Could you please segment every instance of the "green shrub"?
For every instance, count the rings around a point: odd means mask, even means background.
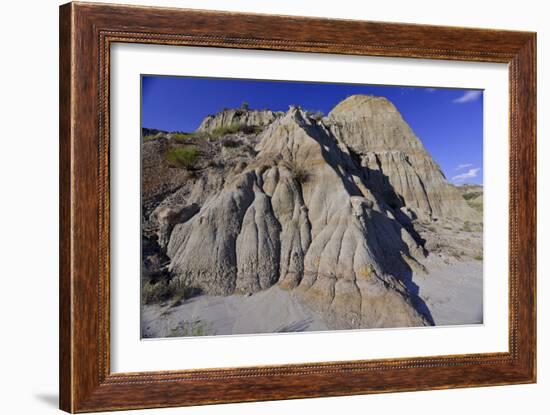
[[[292,176],[298,183],[303,184],[307,182],[311,177],[311,173],[303,166],[295,162],[288,162],[284,164],[290,171],[292,175]]]
[[[473,199],[481,195],[481,193],[479,192],[471,192],[463,194],[463,198],[468,201],[469,200]]]
[[[231,134],[235,134],[239,132],[246,134],[254,134],[259,132],[263,129],[259,126],[249,126],[235,122],[225,126],[216,128],[209,134],[214,138],[218,138],[225,135]]]
[[[184,142],[191,138],[195,134],[191,133],[185,133],[180,132],[176,133],[172,133],[171,137],[175,140],[180,142]]]
[[[475,260],[479,260],[479,261],[483,260],[483,255],[481,254],[479,254],[474,257]]]
[[[171,301],[170,307],[176,307],[180,305],[184,302],[187,297],[188,293],[184,290],[181,290],[177,292],[172,296]]]
[[[197,288],[190,287],[186,284],[176,280],[162,279],[158,281],[154,281],[146,276],[142,279],[142,287],[141,292],[142,304],[159,304],[169,302],[169,307],[176,307],[182,304],[185,300],[201,293]]]
[[[169,299],[172,295],[172,289],[167,281],[162,281],[154,282],[147,280],[143,280],[141,292],[142,304],[155,304],[163,302]]]
[[[169,149],[166,154],[166,160],[172,165],[176,167],[188,168],[193,167],[199,155],[199,151],[196,146],[188,145],[189,146],[178,147],[174,147]]]
[[[240,131],[242,127],[241,124],[237,123],[232,123],[232,124],[225,126],[219,127],[213,130],[212,129],[211,136],[212,136],[216,138],[225,135],[230,134],[234,134]]]
[[[143,137],[143,141],[150,141],[155,139],[158,138],[158,135],[147,135]]]

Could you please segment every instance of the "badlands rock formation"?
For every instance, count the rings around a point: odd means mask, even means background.
[[[154,162],[145,164],[144,176],[151,174],[167,183],[156,193],[145,184],[144,207],[145,267],[156,271],[155,264],[166,263],[165,276],[171,286],[191,288],[193,292],[214,295],[248,294],[264,290],[276,284],[295,293],[305,304],[322,314],[332,328],[396,327],[428,325],[434,323],[417,297],[412,279],[413,272],[423,272],[425,256],[429,255],[424,240],[415,229],[416,222],[480,221],[479,214],[467,205],[459,191],[447,182],[442,172],[392,104],[385,98],[357,95],[340,102],[325,118],[314,117],[299,108],[292,107],[285,114],[268,111],[228,110],[205,118],[195,136],[191,135],[186,143],[175,143],[163,134],[144,143],[143,158]],[[159,158],[174,146],[195,146],[201,154],[192,168],[169,168]],[[211,134],[225,129],[232,132],[214,138]],[[243,127],[235,133],[235,125]]]
[[[420,217],[433,219],[446,218],[475,219],[476,215],[468,206],[457,189],[448,183],[441,170],[390,101],[385,98],[361,95],[357,95],[348,98],[340,103],[330,112],[329,117],[333,123],[333,132],[342,139],[357,156],[361,166],[366,168],[368,185],[384,194],[389,203],[399,208],[407,207]]]
[[[200,132],[212,132],[218,129],[233,125],[237,125],[255,127],[261,127],[266,126],[282,115],[284,114],[267,110],[258,110],[236,109],[227,109],[219,113],[207,116],[202,122],[197,131]]]

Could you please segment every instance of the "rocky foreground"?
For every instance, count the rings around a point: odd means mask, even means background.
[[[381,97],[354,95],[342,101],[326,116],[291,107],[286,113],[243,109],[230,109],[206,117],[195,133],[171,133],[144,129],[142,151],[143,256],[142,290],[143,304],[156,304],[165,309],[179,307],[200,297],[250,296],[274,288],[288,291],[293,299],[320,319],[330,329],[419,326],[437,324],[415,281],[432,276],[431,270],[482,259],[482,227],[480,210],[470,206],[460,190],[447,182],[442,172],[391,102]],[[171,335],[165,332],[154,332],[153,337]],[[155,319],[169,314],[163,311]]]

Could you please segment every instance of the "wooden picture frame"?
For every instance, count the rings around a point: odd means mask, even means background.
[[[536,170],[536,34],[524,32],[280,16],[100,4],[70,3],[60,7],[60,408],[69,412],[83,412],[329,396],[527,383],[536,381]],[[278,366],[135,373],[110,373],[109,274],[110,255],[109,246],[109,90],[110,46],[116,42],[340,54],[507,63],[509,68],[510,171],[509,352],[375,360],[293,364]]]

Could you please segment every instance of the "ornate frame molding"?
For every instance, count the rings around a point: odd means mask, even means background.
[[[60,8],[60,383],[60,407],[68,412],[79,412],[324,396],[535,382],[536,370],[535,296],[536,206],[535,140],[536,132],[536,37],[534,33],[260,15],[253,15],[176,9],[70,3]],[[510,76],[510,279],[509,352],[415,358],[297,364],[293,365],[135,373],[110,373],[109,298],[110,231],[109,213],[109,92],[110,46],[116,42],[273,50],[508,63]],[[340,33],[338,40],[330,39],[330,30]]]

